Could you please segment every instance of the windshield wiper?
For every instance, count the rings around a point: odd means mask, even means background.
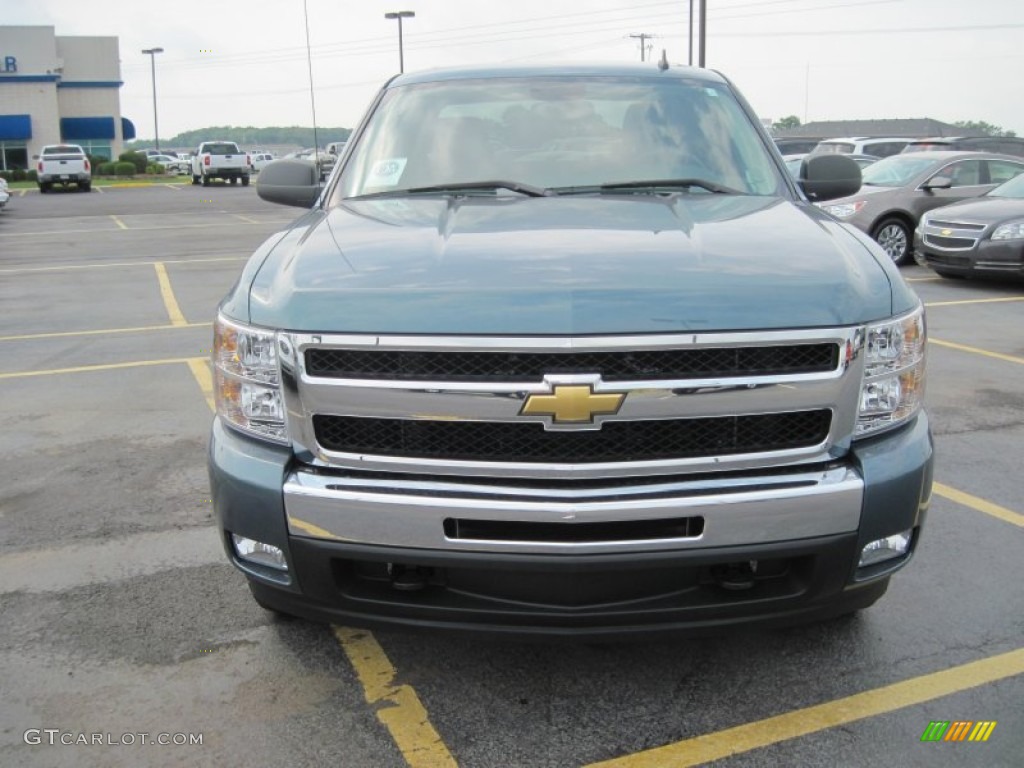
[[[688,178],[674,179],[643,180],[609,183],[598,185],[553,188],[552,191],[557,194],[579,194],[609,192],[624,190],[640,190],[658,192],[697,188],[718,194],[745,194],[740,191],[706,179]]]
[[[505,189],[531,197],[549,196],[551,192],[544,188],[520,182],[497,180],[487,180],[470,182],[442,184],[392,190],[355,196],[349,199],[365,199],[434,193],[455,194],[466,191],[479,190],[490,191],[500,189]]]

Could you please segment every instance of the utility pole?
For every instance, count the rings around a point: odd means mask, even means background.
[[[157,109],[157,98],[155,72],[155,55],[164,52],[163,47],[153,47],[155,48],[145,49],[140,52],[150,55],[151,59],[152,88],[153,96],[154,128],[154,142],[156,151],[159,153],[160,148]]]
[[[641,62],[645,62],[645,55],[646,41],[652,39],[656,36],[645,33],[640,33],[638,34],[630,34],[629,37],[631,38],[640,40],[640,58]]]
[[[694,0],[689,0],[689,25],[688,48],[688,65],[693,66],[694,35]]]
[[[706,0],[700,0],[699,21],[699,68],[705,68],[706,50]]]
[[[404,73],[403,33],[402,28],[402,19],[415,17],[415,12],[404,10],[405,11],[389,12],[384,14],[385,18],[391,20],[397,20],[398,24],[399,55],[400,59],[400,73]]]

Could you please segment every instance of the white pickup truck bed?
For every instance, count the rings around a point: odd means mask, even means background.
[[[77,144],[45,145],[37,159],[37,182],[41,193],[45,193],[50,191],[55,183],[65,187],[74,183],[80,191],[88,192],[91,187],[91,169],[89,161],[82,147]]]
[[[236,143],[223,141],[211,141],[200,144],[192,160],[192,183],[208,186],[214,178],[221,178],[233,184],[240,180],[245,187],[250,183],[250,157],[238,148]]]

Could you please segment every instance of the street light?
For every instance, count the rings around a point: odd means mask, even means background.
[[[396,12],[385,12],[385,19],[394,19],[398,21],[399,48],[400,64],[400,73],[404,73],[403,39],[402,26],[402,18],[410,18],[415,16],[415,12],[411,11],[400,11]]]
[[[145,49],[140,52],[151,56],[151,67],[153,95],[154,127],[155,137],[155,148],[159,154],[159,136],[157,116],[157,101],[155,71],[155,54],[163,53],[164,49],[161,47],[155,47],[150,49]]]

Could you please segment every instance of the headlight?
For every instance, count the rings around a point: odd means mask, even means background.
[[[851,217],[861,210],[864,206],[866,201],[853,201],[855,202],[830,205],[821,205],[822,210],[835,217],[843,219]]]
[[[218,316],[215,326],[214,352],[215,388],[218,415],[233,426],[252,435],[280,443],[288,443],[288,436],[284,418],[284,403],[281,395],[275,333],[245,326]]]
[[[1019,220],[1006,223],[1001,225],[996,228],[991,237],[992,240],[1005,240],[1020,239],[1024,238],[1024,220]]]
[[[923,306],[914,311],[895,320],[869,325],[866,330],[865,349],[865,367],[863,376],[856,436],[863,437],[908,422],[923,406],[925,382],[925,359],[926,331]]]

